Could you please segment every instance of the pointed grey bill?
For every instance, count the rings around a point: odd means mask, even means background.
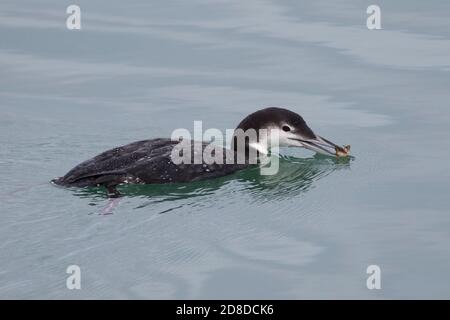
[[[294,138],[294,140],[301,142],[304,147],[308,149],[318,153],[327,155],[336,156],[336,150],[338,150],[342,152],[346,152],[343,148],[324,138],[319,136],[314,137],[316,138],[310,139],[298,139]]]

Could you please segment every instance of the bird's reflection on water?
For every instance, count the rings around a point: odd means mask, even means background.
[[[297,158],[289,156],[280,156],[279,161],[279,171],[274,175],[261,175],[259,167],[252,167],[224,177],[187,183],[143,185],[122,185],[119,189],[123,197],[138,197],[147,200],[135,208],[142,208],[160,203],[173,201],[177,202],[193,198],[198,202],[204,197],[215,194],[226,188],[234,192],[245,193],[259,202],[274,201],[294,197],[306,192],[313,186],[314,182],[327,176],[335,171],[350,168],[351,158],[332,158],[316,154],[315,156],[307,158]],[[85,188],[74,190],[74,195],[91,200],[91,205],[104,204],[104,200],[108,198],[104,188]],[[111,213],[120,199],[110,200],[106,206],[107,213]],[[159,212],[163,213],[184,207],[192,202],[184,202]]]
[[[272,175],[260,175],[258,171],[252,174],[250,171],[244,171],[240,173],[240,179],[244,181],[248,181],[247,190],[252,193],[252,196],[257,198],[261,201],[266,201],[279,200],[296,196],[307,191],[313,186],[314,182],[327,176],[336,170],[345,169],[350,167],[351,158],[340,158],[336,159],[316,154],[315,156],[307,158],[299,158],[284,156],[280,158],[278,174]]]

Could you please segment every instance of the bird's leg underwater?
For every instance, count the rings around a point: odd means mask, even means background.
[[[115,209],[120,203],[122,195],[116,188],[117,185],[113,184],[115,185],[105,185],[106,189],[107,189],[108,201],[107,205],[103,208],[100,214],[103,215],[108,215],[112,214]]]
[[[107,185],[105,186],[107,190],[107,194],[109,198],[118,198],[122,196],[122,194],[116,189],[116,185]]]
[[[113,212],[117,207],[120,204],[121,198],[109,198],[108,201],[107,205],[103,208],[100,214],[101,215],[108,215],[113,214]]]

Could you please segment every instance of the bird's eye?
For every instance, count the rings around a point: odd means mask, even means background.
[[[288,132],[291,130],[289,126],[285,125],[282,127],[282,129],[283,131]]]

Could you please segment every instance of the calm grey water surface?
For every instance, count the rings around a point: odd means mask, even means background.
[[[450,298],[449,126],[450,122],[450,3],[446,1],[377,1],[382,11],[382,30],[370,31],[366,28],[366,9],[373,1],[202,1],[77,1],[82,11],[82,31],[68,31],[65,26],[67,1],[29,1],[3,0],[0,5],[0,298],[12,298],[422,298]],[[338,162],[300,150],[285,150],[278,176],[262,176],[251,170],[221,179],[190,184],[129,188],[111,215],[98,215],[109,202],[102,193],[56,188],[47,182],[80,162],[108,148],[141,139],[169,136],[174,128],[193,128],[193,120],[204,120],[204,128],[233,128],[246,114],[265,106],[284,106],[302,114],[314,131],[341,144],[352,144],[354,161]],[[82,267],[82,290],[66,289],[66,268],[73,263]],[[366,289],[366,268],[373,263],[382,269],[382,290]]]

